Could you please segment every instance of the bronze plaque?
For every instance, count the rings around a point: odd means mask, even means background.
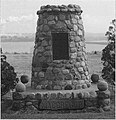
[[[41,109],[45,109],[48,110],[46,109],[51,110],[58,110],[65,109],[63,110],[67,109],[65,110],[70,109],[83,109],[84,107],[84,100],[75,99],[63,100],[64,99],[60,100],[55,100],[57,99],[53,100],[42,100],[42,101],[39,108]]]

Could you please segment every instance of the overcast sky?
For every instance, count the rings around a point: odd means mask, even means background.
[[[111,20],[115,18],[115,0],[1,0],[1,19],[0,28],[2,33],[34,33],[36,29],[36,25],[37,17],[36,13],[40,8],[40,6],[49,4],[50,5],[62,5],[62,4],[66,5],[71,4],[75,4],[80,5],[83,11],[82,16],[83,21],[86,34],[87,33],[104,33],[106,32],[111,21]]]

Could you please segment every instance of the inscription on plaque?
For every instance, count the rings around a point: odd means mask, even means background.
[[[84,107],[84,100],[80,100],[74,99],[72,100],[42,100],[42,101],[39,108],[42,109],[56,110],[67,109],[83,109]]]

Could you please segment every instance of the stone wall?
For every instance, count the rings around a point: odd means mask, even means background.
[[[27,93],[29,94],[22,92],[14,92],[12,98],[13,96],[13,101],[11,109],[16,111],[20,110],[24,110],[29,109],[32,111],[37,110],[65,110],[63,109],[70,110],[74,110],[86,109],[90,107],[98,108],[102,108],[105,112],[106,111],[110,110],[110,92],[109,90],[103,91],[101,91],[97,90],[99,91],[79,92],[65,92],[67,93],[60,92],[56,92],[52,93],[48,92],[43,93],[39,92],[35,93]],[[35,109],[32,109],[33,108]]]
[[[35,43],[33,55],[32,66],[32,87],[36,89],[65,89],[66,85],[71,85],[72,89],[77,89],[90,87],[89,74],[88,68],[87,65],[87,60],[85,43],[84,34],[84,29],[82,20],[81,15],[82,11],[79,5],[72,5],[64,6],[66,5],[56,6],[52,5],[52,6],[48,5],[46,6],[42,6],[40,10],[38,11],[37,12],[38,18],[36,32]],[[53,57],[53,48],[52,44],[53,42],[52,37],[52,33],[68,33],[68,40],[69,48],[68,46],[69,54],[69,59],[67,60],[64,59],[60,60],[54,60]]]

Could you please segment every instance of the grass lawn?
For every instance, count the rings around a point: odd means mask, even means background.
[[[80,112],[82,113],[76,113],[73,111],[72,113],[71,111],[67,113],[57,113],[57,111],[50,111],[53,113],[48,113],[44,112],[46,113],[30,114],[17,114],[15,113],[14,115],[10,114],[2,114],[2,119],[114,119],[115,117],[114,111],[112,109],[111,111],[102,113],[86,112],[87,113]]]

